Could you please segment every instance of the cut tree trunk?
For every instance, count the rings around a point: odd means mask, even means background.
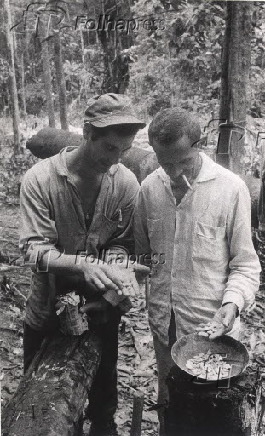
[[[22,380],[15,395],[3,410],[2,431],[2,436],[16,436],[20,435],[27,436],[71,436],[81,434],[80,425],[86,400],[100,362],[101,346],[99,339],[92,333],[86,331],[80,336],[68,336],[58,333],[51,339],[44,339],[42,346]]]
[[[219,139],[216,160],[220,164],[238,174],[244,174],[244,148],[245,142],[244,131],[246,123],[246,113],[248,97],[247,89],[249,78],[249,74],[251,63],[251,10],[252,6],[250,2],[237,1],[233,2],[227,2],[227,17],[222,56],[221,89],[220,110],[219,114],[220,123],[226,124],[220,128]]]
[[[258,372],[250,367],[239,377],[232,378],[228,385],[226,380],[221,381],[216,385],[217,382],[207,382],[202,384],[176,367],[173,367],[169,376],[168,381],[170,396],[169,407],[165,409],[165,416],[166,436],[262,436],[262,380]]]

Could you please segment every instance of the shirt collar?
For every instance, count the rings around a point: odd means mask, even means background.
[[[63,148],[60,152],[51,158],[56,165],[57,169],[59,175],[69,177],[69,172],[67,168],[66,161],[66,153],[71,151],[77,148],[78,147],[73,146],[70,146]],[[106,174],[110,177],[114,176],[118,169],[118,164],[115,164],[110,167]]]
[[[210,180],[215,179],[218,173],[218,167],[216,163],[208,156],[203,152],[199,152],[202,160],[202,165],[199,173],[197,177],[196,182],[202,182]]]
[[[198,181],[198,183],[214,179],[216,178],[218,171],[218,167],[216,163],[208,156],[203,152],[199,152],[200,156],[202,160],[202,165],[199,173],[196,179],[195,180],[196,184]],[[160,177],[167,186],[170,186],[170,177],[167,175],[162,167],[159,167],[156,171],[158,176]]]

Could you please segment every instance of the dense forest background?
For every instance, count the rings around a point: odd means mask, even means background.
[[[96,94],[107,92],[125,93],[130,96],[139,113],[147,122],[161,108],[177,105],[198,114],[204,132],[208,137],[207,148],[216,147],[217,124],[209,123],[213,119],[218,119],[221,75],[221,58],[227,9],[227,2],[188,0],[79,0],[74,2],[59,0],[31,2],[27,0],[16,1],[0,0],[1,17],[0,28],[0,90],[1,142],[1,154],[5,167],[0,182],[0,199],[10,203],[17,202],[17,194],[21,176],[35,160],[25,148],[25,141],[45,125],[54,126],[81,132],[83,113],[89,98]],[[265,113],[264,67],[265,2],[251,2],[251,68],[248,84],[247,133],[245,145],[245,171],[253,173],[260,165],[260,154],[256,145],[257,132],[265,131],[263,120]],[[17,135],[14,142],[12,122],[12,101],[8,84],[10,80],[16,83],[17,93]],[[139,142],[146,146],[147,136],[144,130]],[[9,72],[13,62],[13,74]]]
[[[106,92],[125,93],[130,97],[139,115],[149,122],[160,109],[177,105],[197,114],[202,128],[205,151],[213,157],[217,147],[222,75],[222,62],[228,6],[227,1],[171,0],[76,0],[71,2],[62,0],[0,0],[0,258],[1,342],[0,352],[4,377],[2,389],[4,403],[12,397],[22,376],[22,329],[26,298],[30,283],[30,270],[23,266],[18,247],[19,211],[19,191],[21,180],[27,169],[38,161],[26,147],[26,141],[46,125],[82,134],[83,116],[89,97]],[[133,301],[134,307],[122,320],[119,343],[119,393],[120,403],[116,421],[124,436],[129,436],[132,413],[132,399],[135,392],[141,391],[145,396],[142,430],[145,436],[156,436],[157,416],[153,407],[157,399],[156,368],[151,336],[148,326],[143,288],[142,295]],[[246,82],[246,132],[242,149],[244,173],[258,176],[265,157],[265,89],[264,85],[265,49],[265,2],[250,2],[251,64]],[[265,361],[264,302],[264,280],[257,298],[257,308],[245,317],[242,341],[247,345],[253,366],[264,368]],[[147,127],[137,135],[134,145],[148,148]]]

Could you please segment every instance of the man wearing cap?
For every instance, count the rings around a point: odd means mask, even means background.
[[[128,298],[123,295],[124,285],[120,273],[120,268],[107,264],[100,259],[105,248],[123,255],[132,246],[131,219],[139,186],[134,174],[118,162],[123,152],[131,147],[136,132],[145,126],[136,116],[128,98],[122,95],[106,94],[93,98],[85,112],[83,136],[85,141],[78,147],[67,147],[58,154],[35,165],[25,174],[21,190],[21,223],[20,246],[25,255],[26,262],[31,265],[33,271],[30,295],[27,302],[24,335],[24,366],[26,371],[45,336],[52,334],[57,325],[55,306],[56,296],[75,290],[86,298],[87,304],[82,310],[86,312],[92,308],[99,310],[89,313],[93,320],[91,326],[102,339],[103,347],[101,363],[90,394],[88,415],[92,423],[90,436],[109,436],[118,434],[113,417],[117,406],[117,377],[116,368],[118,348],[118,326],[122,310],[128,310],[129,305]],[[92,258],[98,261],[88,261]]]
[[[164,262],[152,265],[150,292],[147,297],[150,326],[153,334],[158,370],[158,404],[164,404],[169,400],[166,378],[174,363],[171,356],[171,348],[176,339],[196,331],[213,339],[226,333],[238,338],[239,328],[239,314],[243,309],[252,305],[259,285],[260,264],[251,240],[250,197],[245,183],[236,175],[214,162],[196,146],[200,138],[200,127],[197,121],[190,113],[179,108],[173,108],[160,111],[149,126],[148,135],[161,167],[148,176],[142,183],[135,211],[135,230],[136,254],[149,253],[149,258],[154,258],[154,254],[164,253]],[[159,410],[160,436],[165,435],[163,408]]]

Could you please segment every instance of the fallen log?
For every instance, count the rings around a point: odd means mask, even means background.
[[[73,146],[79,146],[84,138],[81,135],[70,132],[64,130],[53,128],[47,127],[40,130],[37,134],[33,136],[26,142],[26,146],[32,153],[35,156],[42,159],[50,157],[60,152],[64,147]]]
[[[80,135],[58,129],[48,127],[42,129],[27,141],[26,146],[32,153],[35,156],[42,159],[50,157],[58,153],[63,148],[67,146],[79,146],[83,139],[84,138]],[[144,149],[137,147],[132,147],[124,153],[121,162],[134,173],[140,183],[148,175],[155,170],[159,166],[154,152],[149,150]]]
[[[98,338],[93,333],[86,331],[80,336],[66,336],[59,332],[51,339],[45,338],[40,350],[35,357],[25,376],[23,377],[15,394],[3,410],[2,429],[2,436],[76,436],[81,433],[83,410],[94,378],[100,362],[101,350],[101,344]]]
[[[58,129],[46,127],[42,129],[35,135],[27,141],[26,146],[33,154],[35,156],[39,158],[45,158],[50,157],[58,153],[63,148],[67,146],[79,146],[82,140],[82,136],[77,134]],[[122,156],[121,162],[135,174],[140,184],[147,175],[151,174],[159,165],[155,153],[152,151],[136,147],[132,147]],[[260,194],[261,184],[260,179],[250,175],[242,176],[249,190],[251,198],[251,217],[252,227],[258,228],[258,203]]]

